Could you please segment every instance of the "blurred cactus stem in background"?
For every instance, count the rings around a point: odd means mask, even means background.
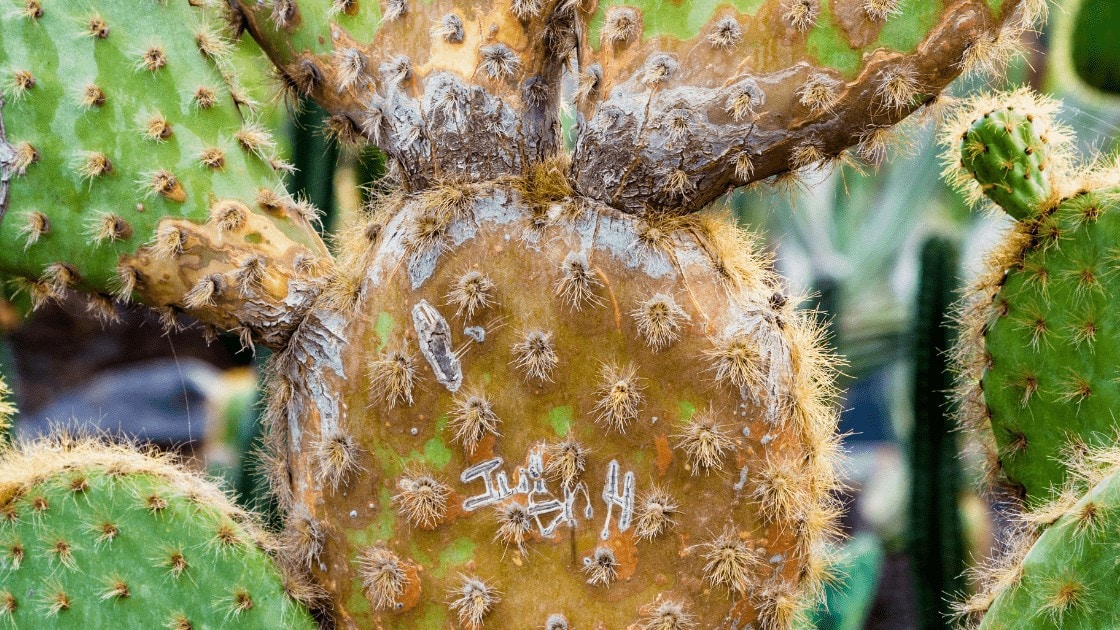
[[[948,237],[932,237],[922,247],[912,350],[914,370],[913,406],[914,422],[910,442],[911,486],[908,545],[918,598],[919,627],[923,630],[951,627],[951,597],[964,590],[965,546],[959,507],[962,484],[959,454],[950,407],[951,377],[947,369],[951,344],[950,314],[955,298],[958,258],[956,244]]]

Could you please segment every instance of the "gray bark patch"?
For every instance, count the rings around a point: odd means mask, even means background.
[[[457,392],[462,383],[462,373],[460,361],[453,351],[450,326],[438,310],[425,300],[422,300],[413,307],[413,321],[421,351],[435,373],[436,379],[452,393]]]

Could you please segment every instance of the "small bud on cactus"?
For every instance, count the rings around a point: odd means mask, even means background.
[[[283,569],[274,561],[275,542],[260,527],[253,516],[235,507],[220,489],[162,457],[65,435],[52,439],[4,448],[0,456],[0,625],[23,628],[214,628],[218,627],[315,629],[316,625],[304,605],[292,598],[315,592]]]

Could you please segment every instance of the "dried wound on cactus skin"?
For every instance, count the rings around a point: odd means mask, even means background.
[[[315,518],[336,535],[310,569],[329,584],[332,604],[359,624],[407,628],[429,620],[487,627],[531,627],[559,614],[568,627],[706,627],[728,618],[766,628],[782,627],[793,600],[800,601],[820,585],[811,551],[829,538],[837,511],[829,496],[835,484],[831,372],[816,323],[775,296],[786,295],[758,252],[741,248],[752,241],[712,218],[663,222],[657,248],[642,246],[649,223],[580,197],[551,198],[544,213],[531,183],[465,185],[464,200],[440,229],[450,236],[439,249],[415,240],[416,228],[436,215],[448,192],[407,196],[372,241],[357,230],[345,244],[364,265],[359,281],[366,288],[344,312],[327,299],[309,315],[293,347],[277,358],[276,372],[293,391],[272,426],[286,438],[277,447],[290,454],[291,500],[315,508]],[[461,388],[453,391],[437,380],[441,361],[416,356],[410,404],[389,406],[368,363],[421,339],[426,326],[413,317],[419,303],[432,318],[442,318],[461,371]],[[316,443],[335,433],[353,436],[359,467],[334,489],[318,481]],[[574,251],[595,275],[597,298],[576,309],[555,290],[570,274]],[[672,343],[650,344],[650,327],[626,305],[650,305],[672,322]],[[484,276],[491,301],[468,320],[455,292]],[[353,608],[354,596],[370,604]],[[547,591],[548,611],[538,605]]]

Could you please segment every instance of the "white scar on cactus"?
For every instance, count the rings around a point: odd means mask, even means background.
[[[526,496],[526,509],[536,522],[540,535],[545,538],[552,538],[558,526],[565,523],[572,527],[577,525],[575,502],[581,495],[584,499],[583,519],[588,520],[594,518],[594,511],[586,485],[582,482],[562,489],[562,500],[553,494],[544,475],[543,454],[540,450],[530,451],[528,467],[517,467],[517,485],[510,487],[508,474],[502,469],[504,458],[494,457],[467,468],[459,475],[462,483],[482,480],[486,492],[463,500],[463,511],[473,512],[485,507],[497,505],[515,496]],[[631,470],[622,475],[618,460],[611,460],[607,466],[607,473],[601,495],[607,510],[600,538],[606,541],[610,536],[615,507],[621,510],[615,528],[619,532],[626,532],[633,523],[636,492],[635,475]],[[555,514],[551,521],[543,522],[541,516]]]

